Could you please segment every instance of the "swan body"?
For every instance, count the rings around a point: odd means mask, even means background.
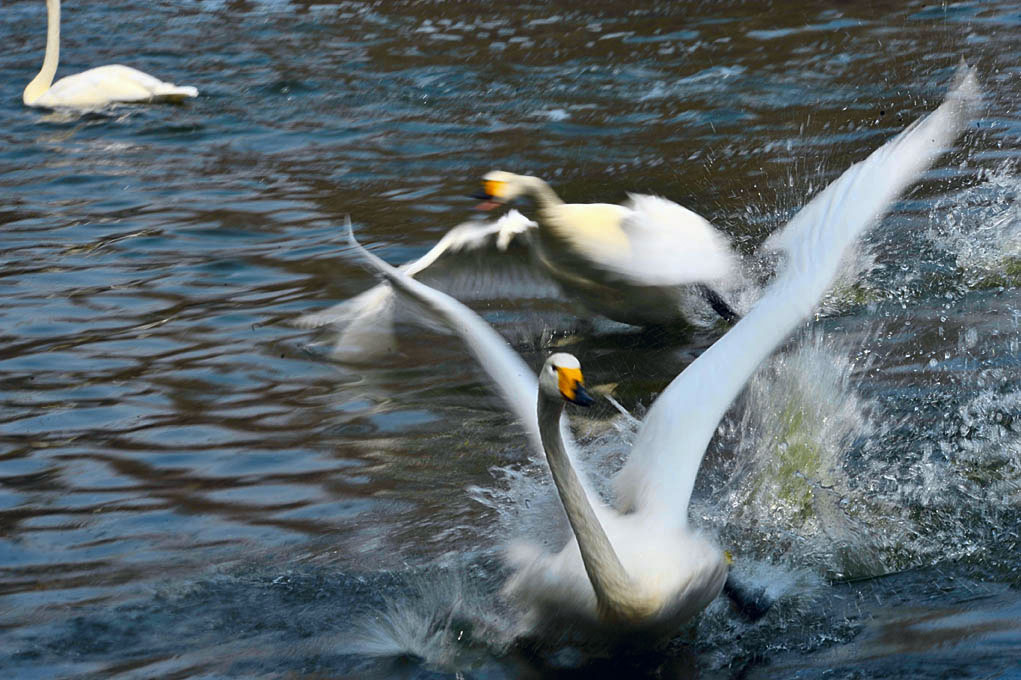
[[[510,202],[525,195],[534,199],[537,205],[537,257],[544,268],[567,292],[595,312],[620,322],[642,326],[663,326],[686,321],[683,302],[684,288],[697,283],[715,311],[730,322],[738,316],[713,288],[737,271],[737,259],[725,237],[700,215],[661,197],[633,194],[625,204],[565,204],[543,179],[494,170],[483,177],[485,205]]]
[[[23,93],[24,105],[36,107],[88,109],[97,108],[116,103],[141,103],[163,101],[178,101],[188,97],[195,97],[198,93],[197,88],[167,83],[140,71],[123,65],[110,65],[94,68],[53,82],[59,59],[60,25],[60,0],[46,0],[48,25],[46,49],[43,65],[39,73],[26,87]]]
[[[785,253],[786,264],[750,312],[669,384],[649,409],[626,464],[615,480],[617,503],[611,508],[594,492],[576,465],[562,415],[565,402],[587,403],[580,366],[572,355],[554,354],[545,363],[536,382],[528,368],[493,329],[464,305],[383,262],[356,243],[348,220],[349,240],[358,253],[396,289],[461,336],[545,456],[574,535],[556,554],[529,543],[513,546],[507,559],[515,570],[504,588],[507,595],[527,608],[537,621],[571,621],[613,632],[636,630],[667,634],[707,605],[723,588],[728,571],[724,552],[688,525],[688,507],[695,478],[707,445],[721,417],[759,365],[806,318],[838,274],[842,258],[858,237],[886,213],[893,201],[952,143],[976,111],[980,91],[973,71],[962,67],[955,86],[943,104],[850,168],[800,210],[765,246]]]

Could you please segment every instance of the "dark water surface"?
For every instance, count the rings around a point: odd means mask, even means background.
[[[203,92],[185,105],[124,108],[79,117],[26,109],[19,97],[41,63],[46,26],[43,0],[4,0],[0,26],[0,674],[6,677],[545,677],[1021,677],[1021,365],[1020,52],[1021,9],[1009,2],[539,3],[218,1],[65,3],[60,76],[107,63],[124,63]],[[860,283],[835,294],[816,321],[761,372],[725,421],[706,459],[691,515],[735,554],[739,570],[780,598],[763,622],[746,624],[719,601],[663,651],[539,649],[514,641],[516,612],[499,598],[499,548],[510,535],[562,531],[542,469],[528,462],[523,437],[455,338],[403,326],[401,353],[368,367],[342,365],[289,322],[372,285],[337,236],[345,215],[352,215],[361,238],[395,263],[421,254],[448,228],[470,216],[479,176],[495,168],[544,176],[569,201],[619,201],[630,191],[662,194],[709,217],[747,254],[825,183],[940,100],[961,57],[977,65],[988,96],[985,116],[869,238]],[[498,300],[481,308],[536,366],[553,345],[567,345],[583,359],[590,383],[617,383],[617,398],[639,411],[720,329],[678,343],[603,325],[576,335],[572,311],[553,301]],[[618,465],[628,430],[606,404],[579,421],[596,467]],[[562,324],[539,321],[558,308]]]

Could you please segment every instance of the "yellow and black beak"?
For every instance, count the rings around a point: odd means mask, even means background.
[[[483,180],[483,189],[480,193],[473,194],[469,197],[482,201],[476,208],[480,210],[491,210],[505,203],[503,197],[506,192],[506,183],[501,181],[493,180]]]
[[[580,369],[574,368],[565,368],[557,367],[558,381],[559,390],[564,399],[580,406],[588,406],[595,402],[594,400],[585,389],[583,384],[584,380]]]

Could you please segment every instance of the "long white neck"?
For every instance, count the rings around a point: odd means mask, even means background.
[[[538,208],[541,213],[553,210],[559,206],[563,205],[563,202],[546,182],[538,177],[528,176],[520,176],[528,194],[532,196],[536,202]]]
[[[26,87],[23,93],[23,101],[26,105],[30,105],[42,96],[51,86],[58,66],[59,56],[60,30],[60,0],[46,0],[47,10],[47,38],[45,55],[42,67],[38,74]]]
[[[577,540],[585,568],[596,595],[600,614],[612,618],[627,617],[630,588],[630,579],[597,518],[588,497],[565,451],[560,432],[559,423],[564,404],[562,400],[548,398],[540,391],[538,405],[538,418],[541,438],[551,472],[565,511]]]

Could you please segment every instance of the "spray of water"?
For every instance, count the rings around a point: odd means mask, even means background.
[[[872,437],[882,429],[871,416],[872,406],[856,392],[856,364],[819,331],[802,336],[788,351],[774,357],[753,377],[738,409],[722,423],[714,448],[710,476],[717,486],[692,508],[693,514],[717,530],[728,545],[759,560],[793,567],[810,565],[819,570],[842,574],[863,569],[873,574],[884,567],[858,514],[849,482],[847,454],[859,439]]]
[[[513,640],[513,635],[506,622],[511,618],[493,590],[494,579],[483,564],[478,562],[473,565],[458,565],[402,575],[400,592],[387,597],[383,607],[355,617],[351,630],[346,633],[338,651],[363,657],[408,658],[416,660],[429,667],[466,669],[485,662],[491,655],[504,653]]]
[[[1017,285],[1021,280],[1021,185],[1012,161],[1006,162],[994,169],[982,171],[980,183],[937,203],[933,208],[929,238],[937,246],[953,258],[961,280],[968,289],[978,289]]]

